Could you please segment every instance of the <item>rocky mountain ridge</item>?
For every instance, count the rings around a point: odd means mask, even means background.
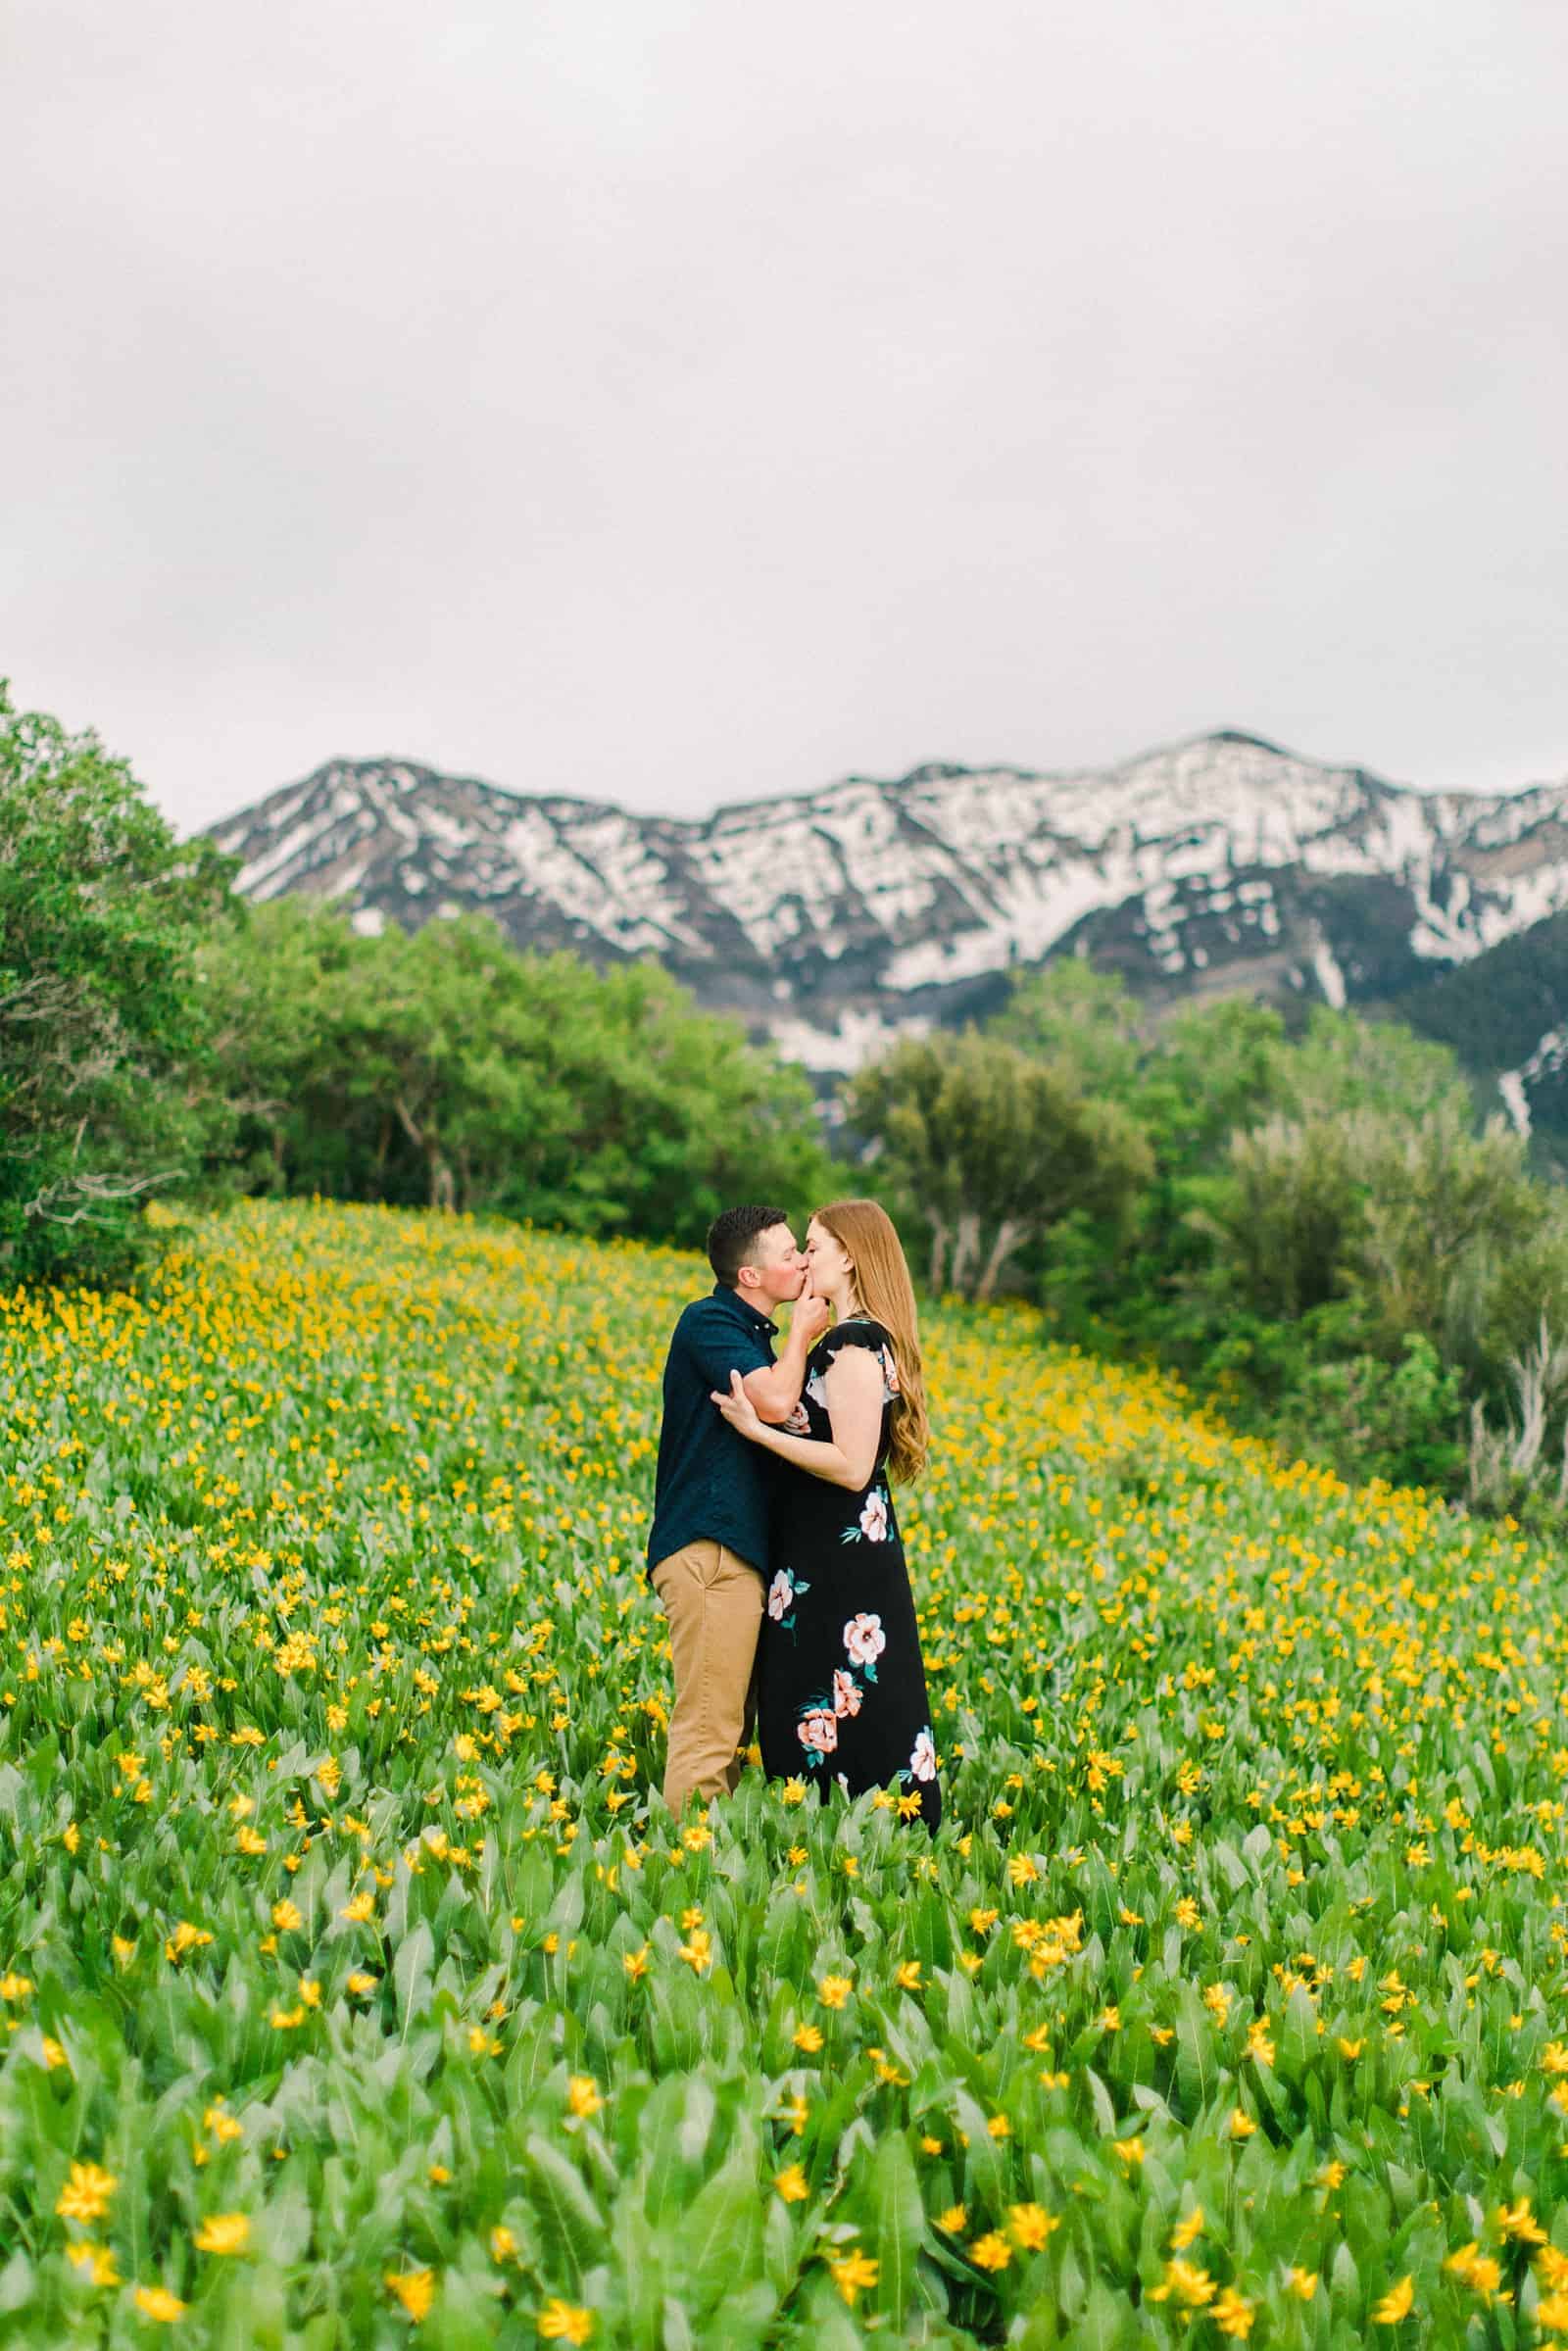
[[[724,807],[701,820],[652,816],[560,793],[526,794],[393,759],[336,760],[210,829],[241,862],[239,888],[258,899],[300,890],[346,906],[363,928],[468,909],[488,910],[520,948],[568,948],[598,962],[655,955],[709,1006],[737,1014],[819,1075],[848,1070],[895,1032],[981,1015],[1002,998],[1013,970],[1070,952],[1121,968],[1138,992],[1159,1003],[1224,990],[1294,1003],[1398,1004],[1413,1018],[1424,987],[1568,908],[1568,780],[1496,795],[1426,794],[1351,766],[1325,764],[1230,730],[1152,752],[1110,769],[1053,774],[934,763],[895,780],[852,776],[812,792]],[[1511,1110],[1528,1120],[1533,1079],[1554,1077],[1568,1002],[1514,1067]]]

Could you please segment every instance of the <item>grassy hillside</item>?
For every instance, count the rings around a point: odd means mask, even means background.
[[[825,1809],[750,1772],[733,1806],[679,1835],[656,1798],[669,1680],[661,1620],[641,1579],[662,1341],[695,1260],[369,1210],[259,1206],[188,1229],[147,1298],[0,1298],[0,2344],[507,2344],[1198,2343],[1532,2342],[1568,2330],[1568,2029],[1563,1996],[1564,1649],[1560,1561],[1401,1494],[1356,1493],[1205,1424],[1170,1389],[1044,1350],[1021,1311],[934,1318],[935,1469],[906,1519],[924,1621],[948,1819],[935,1844],[881,1798]]]

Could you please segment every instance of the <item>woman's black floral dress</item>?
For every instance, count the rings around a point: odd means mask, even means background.
[[[940,1822],[941,1799],[915,1612],[886,1469],[898,1377],[889,1333],[878,1322],[857,1317],[834,1326],[810,1351],[802,1398],[786,1427],[789,1433],[830,1443],[832,1434],[823,1387],[828,1366],[843,1346],[861,1347],[880,1356],[884,1386],[882,1428],[875,1467],[868,1485],[857,1494],[781,1463],[770,1534],[771,1574],[760,1648],[759,1724],[764,1769],[770,1777],[813,1779],[824,1796],[835,1780],[852,1795],[898,1782],[903,1793],[918,1795],[921,1815],[933,1831]]]

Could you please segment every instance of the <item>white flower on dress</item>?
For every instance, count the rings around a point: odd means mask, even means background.
[[[792,1408],[782,1427],[784,1433],[799,1436],[809,1436],[810,1428],[810,1419],[804,1400],[799,1400]]]
[[[818,1750],[822,1755],[836,1750],[838,1739],[836,1718],[832,1712],[823,1710],[808,1713],[798,1722],[798,1737],[803,1746]]]
[[[881,1350],[881,1359],[884,1377],[885,1401],[901,1395],[901,1386],[896,1359],[890,1347],[885,1346]]]
[[[780,1570],[775,1575],[769,1590],[767,1604],[768,1614],[773,1621],[780,1622],[794,1597],[795,1590],[793,1579],[788,1571]]]
[[[834,1714],[840,1718],[857,1716],[862,1703],[862,1692],[851,1674],[843,1669],[835,1669],[833,1678]]]
[[[916,1737],[908,1768],[913,1778],[920,1782],[929,1782],[936,1777],[937,1761],[932,1735],[929,1728],[923,1728]]]
[[[852,1662],[870,1667],[886,1648],[887,1641],[879,1615],[861,1612],[844,1627],[844,1642]]]
[[[865,1499],[858,1520],[860,1532],[868,1541],[880,1543],[887,1538],[889,1523],[888,1497],[880,1488],[872,1490]]]

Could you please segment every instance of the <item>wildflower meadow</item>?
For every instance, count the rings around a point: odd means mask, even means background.
[[[708,1284],[695,1257],[372,1208],[259,1204],[180,1225],[141,1292],[0,1295],[0,2344],[267,2346],[710,2345],[1337,2345],[1568,2341],[1568,2008],[1564,1981],[1565,1629],[1561,1555],[1405,1491],[1359,1490],[1227,1434],[1168,1384],[1053,1348],[1027,1310],[948,1307],[926,1318],[936,1441],[931,1474],[903,1509],[931,1682],[946,1817],[935,1840],[889,1796],[829,1803],[749,1770],[732,1804],[675,1823],[658,1796],[670,1683],[662,1620],[642,1575],[663,1344],[678,1304]]]

